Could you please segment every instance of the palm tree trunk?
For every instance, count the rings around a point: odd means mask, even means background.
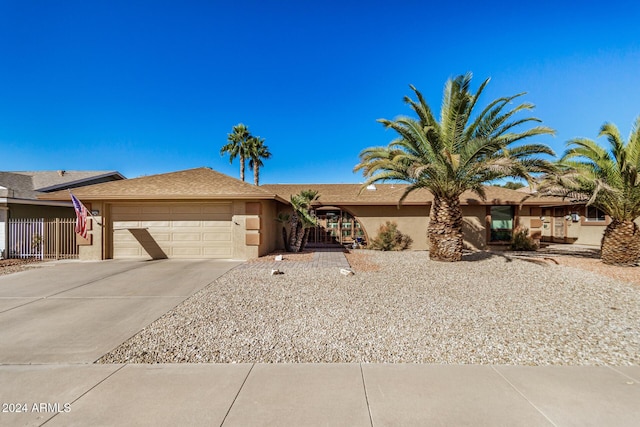
[[[622,221],[614,219],[606,228],[602,239],[601,248],[601,256],[602,262],[606,264],[626,266],[632,266],[637,265],[640,261],[640,227],[633,221],[628,220]]]
[[[240,180],[244,182],[245,180],[245,157],[242,155],[239,156],[240,164]]]
[[[291,252],[291,248],[289,244],[289,240],[287,234],[286,227],[283,226],[282,229],[282,234],[284,245],[285,251],[287,252]]]
[[[429,256],[431,260],[453,262],[462,260],[463,241],[462,226],[462,213],[458,197],[446,198],[439,196],[434,196],[434,200],[430,212],[430,220],[427,231],[429,242]]]
[[[254,162],[254,169],[253,167],[254,177],[254,184],[257,186],[259,186],[259,168]]]
[[[296,234],[296,239],[292,249],[296,252],[302,251],[301,250],[302,244],[304,237],[306,229],[303,227],[302,223],[299,223]]]
[[[307,244],[309,235],[310,233],[310,228],[306,228],[304,234],[301,245],[299,251],[304,251],[305,248]]]
[[[289,248],[289,251],[293,252],[297,252],[295,245],[297,236],[298,228],[302,226],[299,221],[297,214],[294,209],[293,215],[292,213],[290,221]]]

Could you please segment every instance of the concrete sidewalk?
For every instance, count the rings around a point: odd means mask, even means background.
[[[640,367],[532,367],[510,366],[382,364],[244,364],[94,365],[0,365],[0,399],[3,403],[0,425],[93,426],[131,425],[284,426],[417,426],[430,425],[481,426],[638,426],[640,421]]]

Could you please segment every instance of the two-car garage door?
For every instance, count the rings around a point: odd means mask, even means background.
[[[133,258],[150,256],[154,258],[231,258],[233,254],[232,227],[232,203],[186,204],[132,204],[112,205],[111,210],[113,229],[113,258]]]

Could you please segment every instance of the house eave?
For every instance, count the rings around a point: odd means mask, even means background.
[[[71,202],[68,202],[56,200],[41,200],[13,198],[0,198],[0,203],[8,205],[12,204],[29,205],[47,206],[64,207],[71,207],[73,206]]]
[[[78,199],[90,201],[113,201],[152,200],[164,200],[168,201],[175,200],[275,200],[284,203],[289,203],[277,195],[259,195],[247,194],[225,195],[169,195],[163,194],[155,195],[89,195],[75,194]],[[59,197],[49,197],[46,195],[39,195],[37,200],[63,200]]]

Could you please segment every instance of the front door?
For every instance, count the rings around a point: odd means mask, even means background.
[[[554,208],[554,212],[553,239],[554,242],[565,242],[566,231],[565,208]]]

